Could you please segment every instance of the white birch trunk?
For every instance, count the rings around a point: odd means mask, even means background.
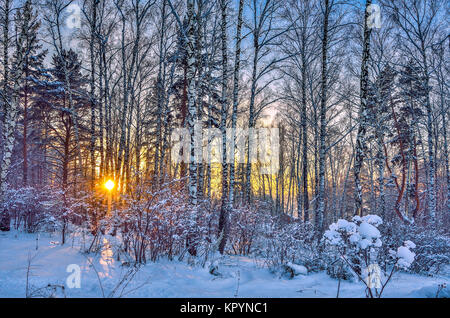
[[[359,121],[358,131],[357,135],[354,171],[354,183],[355,181],[354,198],[355,204],[354,215],[358,215],[362,216],[362,188],[360,176],[366,151],[367,151],[366,140],[366,134],[369,121],[368,116],[369,116],[367,107],[368,87],[368,64],[370,56],[370,37],[371,31],[368,25],[369,13],[368,9],[371,4],[372,0],[366,0],[364,16],[364,28],[363,49],[360,79],[360,98]]]

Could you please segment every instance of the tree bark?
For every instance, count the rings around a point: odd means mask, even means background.
[[[361,170],[367,149],[366,142],[366,135],[368,123],[369,123],[367,102],[368,94],[368,65],[370,57],[370,38],[371,30],[368,24],[369,14],[369,7],[372,1],[370,0],[366,0],[364,19],[364,29],[363,48],[360,81],[360,98],[359,123],[356,144],[355,162],[354,167],[354,183],[355,181],[354,198],[355,204],[354,215],[358,215],[362,216],[363,211],[362,208],[362,187],[360,178]]]

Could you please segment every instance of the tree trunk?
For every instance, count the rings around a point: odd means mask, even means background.
[[[222,237],[222,238],[219,244],[219,252],[223,254],[228,235],[229,222],[228,190],[228,178],[227,171],[228,173],[227,158],[227,135],[226,131],[227,111],[228,106],[227,89],[228,72],[227,37],[227,0],[221,0],[220,4],[222,15],[221,27],[222,49],[222,92],[221,101],[222,105],[221,110],[221,117],[220,128],[222,136],[222,200],[219,218],[218,237]]]
[[[329,11],[330,9],[329,4],[329,0],[325,0],[325,7],[323,27],[322,48],[322,63],[321,86],[321,95],[320,118],[319,160],[318,193],[318,204],[316,213],[315,228],[317,237],[321,237],[323,229],[323,222],[325,206],[325,171],[326,149],[325,139],[326,137],[326,124],[327,90],[327,64],[328,42],[328,33]]]
[[[371,30],[368,24],[369,14],[369,7],[372,1],[370,0],[366,0],[364,19],[364,28],[363,49],[360,80],[360,100],[361,102],[359,112],[359,124],[356,143],[356,149],[354,171],[355,188],[354,196],[355,204],[354,215],[358,215],[362,216],[362,187],[360,178],[361,170],[367,149],[366,142],[366,136],[367,126],[369,122],[367,102],[368,92],[368,65],[370,57],[370,38]]]
[[[232,134],[231,154],[230,174],[229,197],[228,202],[232,208],[234,202],[235,182],[235,172],[236,168],[235,157],[235,135],[237,119],[237,112],[239,89],[239,78],[240,64],[241,42],[242,16],[243,14],[244,0],[239,1],[238,17],[236,33],[235,59],[234,61],[233,84],[233,105],[232,112],[231,125],[233,133]]]

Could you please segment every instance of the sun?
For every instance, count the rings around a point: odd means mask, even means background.
[[[110,192],[114,187],[115,185],[113,181],[112,180],[108,180],[105,184],[106,190],[107,188]]]

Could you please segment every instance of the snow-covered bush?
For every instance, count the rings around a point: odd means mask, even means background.
[[[362,274],[361,263],[361,258],[367,259],[374,257],[373,250],[369,247],[377,248],[381,247],[380,233],[377,228],[382,222],[378,216],[373,215],[369,215],[362,218],[358,216],[354,217],[352,222],[346,220],[340,219],[335,223],[331,224],[328,230],[324,234],[324,241],[329,245],[334,246],[337,254],[344,254],[354,269],[354,273],[348,265],[338,261],[334,261],[327,266],[327,271],[332,277],[346,279],[357,278],[357,275]],[[336,256],[331,255],[331,259],[336,258]],[[330,252],[333,254],[333,250]]]
[[[244,207],[238,207],[232,210],[230,214],[230,219],[229,244],[234,254],[243,255],[247,255],[251,253],[258,234],[263,231],[264,225],[271,220],[264,211],[265,211],[264,207],[255,207],[251,208],[243,206]]]
[[[337,259],[340,263],[340,268],[347,268],[356,276],[358,280],[364,283],[366,287],[366,296],[371,297],[381,297],[383,290],[396,270],[401,269],[408,269],[414,261],[416,254],[410,250],[417,246],[412,242],[408,240],[395,250],[389,250],[390,261],[384,260],[385,264],[390,263],[390,274],[382,272],[379,265],[380,249],[382,247],[381,234],[378,228],[383,222],[379,216],[373,215],[367,215],[363,217],[356,216],[350,221],[339,219],[337,222],[330,225],[328,230],[324,233],[323,240],[335,251]]]
[[[30,233],[42,230],[52,232],[57,231],[61,233],[61,243],[65,242],[66,236],[70,230],[76,231],[82,229],[89,229],[94,236],[98,228],[98,224],[100,220],[105,213],[105,208],[102,202],[102,197],[88,193],[78,193],[78,197],[74,197],[63,191],[48,187],[44,188],[23,187],[16,189],[8,189],[6,195],[7,199],[3,203],[3,208],[6,209],[11,216],[13,223],[14,229],[23,229]]]
[[[291,264],[305,267],[309,271],[316,271],[319,267],[319,255],[317,245],[317,240],[313,239],[314,232],[312,224],[289,218],[283,218],[276,216],[269,219],[261,225],[258,234],[255,249],[255,255],[262,257],[265,261],[267,266],[271,271],[280,273],[282,275],[287,275],[292,277],[293,273]]]
[[[185,194],[181,189],[179,185],[169,184],[156,191],[149,188],[142,188],[135,190],[132,196],[124,198],[125,203],[121,209],[116,209],[110,223],[114,224],[115,231],[121,237],[123,246],[120,253],[127,254],[137,263],[144,263],[148,260],[155,261],[161,257],[167,257],[172,260],[177,255],[181,260],[187,253],[193,257],[205,257],[211,242],[212,213],[201,204],[194,211],[189,205]]]
[[[414,261],[416,254],[410,250],[416,248],[416,245],[412,242],[408,240],[409,241],[405,241],[403,246],[399,246],[395,252],[395,250],[391,250],[391,257],[395,259],[397,259],[396,265],[400,268],[404,269],[408,269]]]
[[[298,223],[281,225],[277,222],[272,222],[272,224],[268,224],[264,227],[268,228],[266,232],[267,233],[265,245],[264,249],[262,250],[269,268],[275,270],[280,268],[289,262],[296,263],[297,250],[300,248],[301,242],[296,234],[298,233]]]
[[[441,270],[450,264],[450,236],[445,231],[445,229],[437,229],[433,227],[428,227],[421,224],[405,224],[393,221],[388,221],[381,230],[384,244],[379,253],[385,255],[379,259],[381,262],[389,257],[389,251],[396,248],[402,242],[406,240],[410,240],[416,243],[415,253],[417,254],[414,262],[408,270],[416,273],[430,275],[439,274]],[[380,263],[380,266],[385,267],[383,263]]]
[[[38,189],[31,187],[22,187],[24,188],[12,189],[8,189],[4,198],[8,198],[3,202],[3,207],[11,215],[13,222],[14,229],[23,229],[29,233],[33,233],[42,229],[46,230],[50,230],[54,229],[56,220],[54,216],[53,206],[57,203],[54,192],[48,189]]]
[[[416,247],[415,251],[417,255],[414,262],[411,267],[410,270],[417,273],[439,274],[442,269],[450,265],[450,237],[439,231],[432,229],[420,229],[419,226],[415,226],[411,231],[407,233],[406,238],[416,241]]]
[[[181,236],[178,227],[178,221],[181,217],[182,210],[178,209],[170,204],[172,202],[162,192],[154,194],[148,193],[144,193],[133,198],[129,198],[126,202],[126,208],[116,211],[116,218],[115,222],[120,228],[124,246],[124,251],[130,253],[136,263],[145,263],[148,257],[154,261],[164,253],[170,257],[179,250],[179,240]]]

